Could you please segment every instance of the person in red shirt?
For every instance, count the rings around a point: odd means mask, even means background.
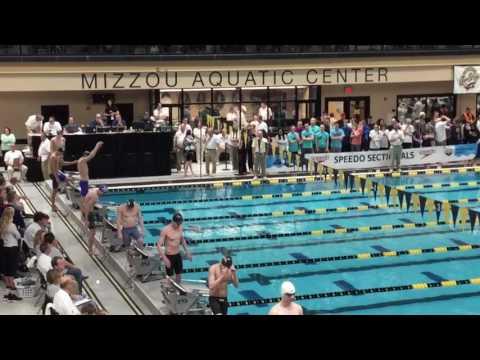
[[[354,121],[352,125],[352,131],[350,136],[351,142],[351,151],[361,151],[362,140],[363,132],[363,126],[359,125],[359,123],[355,121]]]
[[[466,122],[470,124],[473,124],[475,121],[475,117],[471,111],[472,110],[468,107],[467,106],[465,113],[464,111],[463,116]]]

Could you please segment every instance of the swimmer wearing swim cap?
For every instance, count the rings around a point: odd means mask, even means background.
[[[295,298],[295,294],[296,290],[292,282],[288,281],[284,281],[281,286],[281,297],[282,295],[281,301],[277,304],[270,310],[269,315],[303,315],[303,311],[302,307],[294,302]]]
[[[208,280],[209,294],[209,305],[214,315],[227,315],[228,311],[228,301],[227,297],[228,293],[228,283],[231,283],[238,288],[239,282],[235,267],[233,264],[233,260],[231,256],[228,255],[223,257],[220,262],[211,266],[209,270]]]
[[[157,246],[160,256],[165,264],[166,268],[166,272],[168,276],[172,276],[175,272],[175,280],[179,285],[181,282],[181,275],[183,271],[183,260],[180,251],[180,246],[183,246],[185,253],[185,257],[191,261],[192,257],[183,234],[183,216],[179,213],[174,213],[171,223],[164,227],[161,231]],[[163,248],[165,245],[165,254]]]

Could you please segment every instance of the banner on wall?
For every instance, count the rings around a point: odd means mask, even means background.
[[[404,149],[402,153],[402,157],[401,166],[411,166],[472,160],[476,157],[477,151],[477,144],[461,144],[463,145],[444,146],[440,146],[421,148]],[[347,152],[337,153],[305,154],[306,158],[320,163],[326,166],[338,169],[364,169],[386,167],[391,167],[391,156],[389,150],[381,150],[379,151]]]
[[[469,94],[480,93],[480,66],[454,66],[454,94]]]

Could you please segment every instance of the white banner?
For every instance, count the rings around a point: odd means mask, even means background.
[[[480,66],[454,66],[454,94],[463,94],[480,93]]]
[[[402,156],[401,166],[425,165],[439,163],[441,164],[451,162],[470,160],[474,159],[477,153],[477,144],[464,144],[466,145],[440,146],[421,148],[403,149]],[[391,157],[389,149],[379,151],[348,152],[336,153],[306,154],[305,157],[313,160],[329,167],[348,170],[387,167],[391,167]]]

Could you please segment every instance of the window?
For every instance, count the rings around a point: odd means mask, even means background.
[[[424,112],[427,119],[431,119],[435,111],[441,112],[442,110],[451,118],[455,117],[456,113],[455,99],[455,95],[451,94],[430,94],[426,95],[401,95],[397,96],[397,118],[399,121],[403,121],[408,118],[414,120],[419,117],[420,113]]]

